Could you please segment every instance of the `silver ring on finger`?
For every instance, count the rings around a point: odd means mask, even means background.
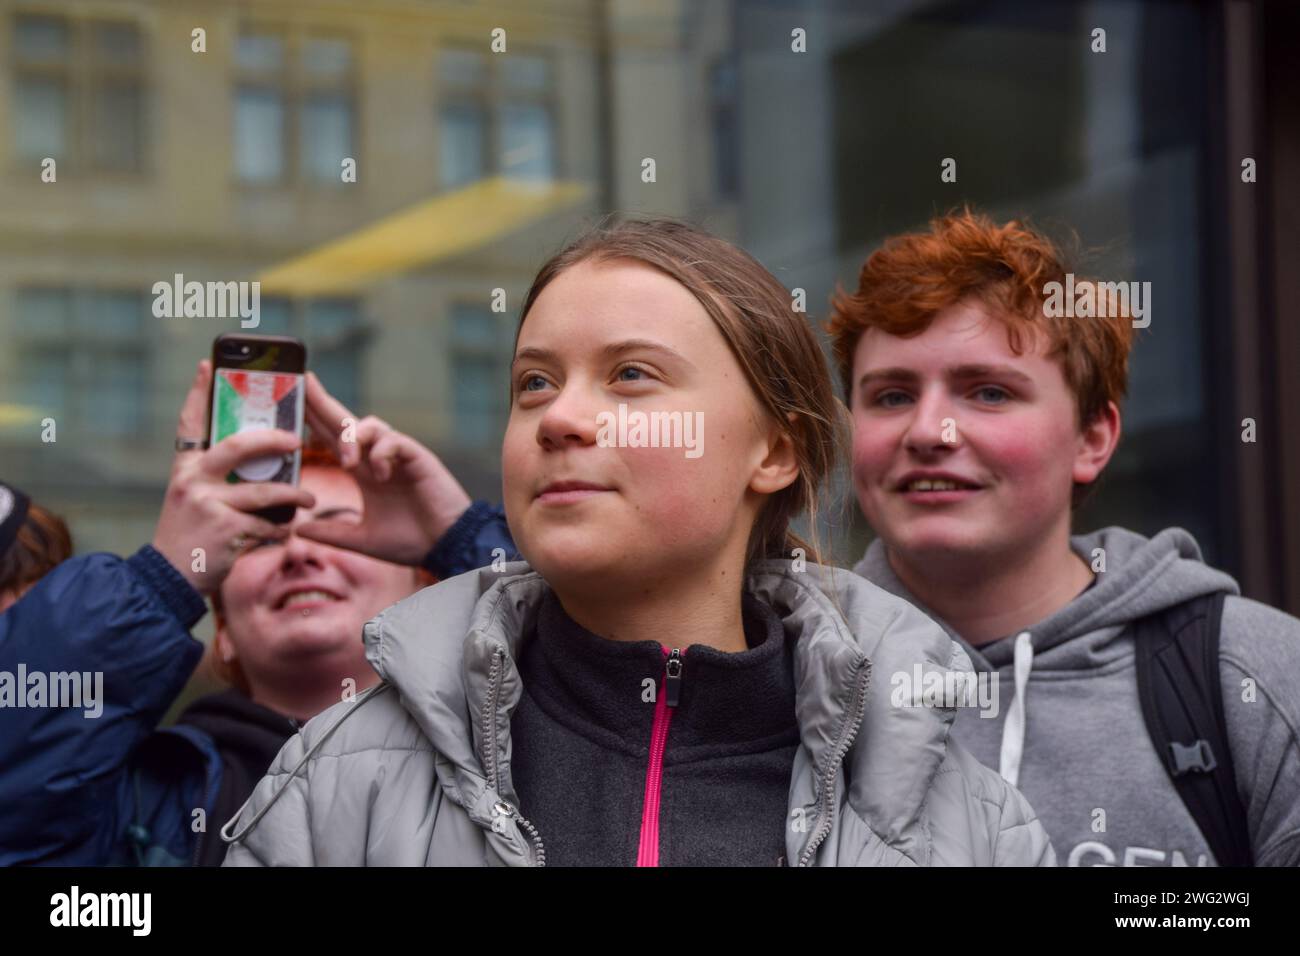
[[[232,551],[236,553],[241,552],[245,549],[251,539],[249,535],[244,534],[240,534],[231,539],[229,546]]]
[[[209,446],[209,441],[200,438],[176,437],[174,444],[175,450],[179,452],[195,450],[206,450]]]

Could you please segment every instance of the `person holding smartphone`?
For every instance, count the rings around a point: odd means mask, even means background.
[[[301,483],[226,481],[245,462],[297,456],[302,446],[296,431],[267,428],[239,431],[205,449],[203,438],[213,366],[201,361],[178,421],[176,455],[154,539],[128,559],[94,553],[65,560],[25,591],[0,617],[0,672],[73,673],[99,675],[102,696],[81,709],[33,708],[0,710],[0,805],[0,864],[215,864],[226,852],[215,832],[246,798],[286,739],[318,711],[375,683],[359,637],[363,621],[431,579],[418,565],[445,529],[443,515],[469,501],[432,452],[407,438],[384,446],[403,455],[378,478],[368,463],[352,461],[350,467],[309,447],[302,457]],[[410,558],[397,564],[313,540],[298,532],[311,527],[352,530],[380,486],[397,498],[417,500],[423,526],[407,518],[399,529],[371,521],[372,538]],[[156,726],[194,671],[205,649],[188,631],[206,612],[205,597],[216,611],[215,665],[235,687],[192,703],[172,728]],[[310,415],[326,393],[310,373],[305,380]],[[267,509],[297,509],[290,524],[266,520]],[[379,431],[378,420],[363,420],[367,436]]]

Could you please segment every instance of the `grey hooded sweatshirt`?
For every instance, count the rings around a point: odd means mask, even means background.
[[[1150,539],[1121,528],[1112,527],[1070,539],[1072,548],[1094,568],[1095,549],[1104,549],[1105,566],[1093,585],[1060,610],[1030,628],[974,649],[904,587],[889,565],[883,541],[874,541],[855,570],[877,585],[924,610],[964,647],[976,669],[997,673],[998,707],[962,707],[952,733],[981,760],[1018,786],[1041,816],[1064,865],[1215,866],[1214,856],[1162,766],[1147,731],[1139,703],[1130,622],[1197,596],[1225,592],[1219,661],[1226,722],[1237,782],[1256,865],[1300,865],[1300,620],[1241,596],[1233,578],[1204,564],[1196,541],[1183,529],[1169,528]]]
[[[239,815],[222,829],[230,848],[224,865],[542,865],[547,834],[531,823],[512,781],[512,715],[523,695],[517,662],[525,641],[536,640],[536,620],[550,587],[522,562],[495,573],[489,567],[451,578],[401,601],[365,625],[367,657],[384,681],[374,690],[324,711],[287,743]],[[1045,833],[1023,796],[948,738],[953,708],[895,707],[881,686],[892,672],[918,667],[941,675],[970,668],[965,655],[935,624],[911,607],[849,572],[764,561],[748,579],[748,593],[772,609],[792,641],[798,743],[792,759],[784,839],[787,863],[792,866],[1053,865],[1055,857]],[[599,786],[602,767],[594,766],[572,786]],[[724,815],[733,809],[722,801],[702,813]]]

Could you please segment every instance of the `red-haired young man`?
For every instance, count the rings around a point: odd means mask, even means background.
[[[967,211],[938,219],[927,230],[894,237],[864,263],[856,292],[835,297],[830,329],[854,424],[853,481],[860,506],[877,536],[856,571],[928,612],[962,644],[977,670],[997,677],[1000,707],[959,709],[952,733],[1022,790],[1044,822],[1063,862],[1073,865],[1204,865],[1243,862],[1267,865],[1300,864],[1300,620],[1242,597],[1233,578],[1203,563],[1197,543],[1184,529],[1170,528],[1149,539],[1118,526],[1072,537],[1072,509],[1102,473],[1118,444],[1134,313],[1099,285],[1088,317],[1051,308],[1051,294],[1072,283],[1058,251],[1047,238],[1018,222],[1000,224]],[[1197,728],[1150,733],[1144,711],[1158,696],[1202,717]],[[1219,644],[1199,673],[1161,674],[1194,639],[1208,648]],[[1136,667],[1146,651],[1174,642],[1153,665],[1152,693],[1140,697]],[[1179,792],[1185,786],[1204,807],[1195,816]]]

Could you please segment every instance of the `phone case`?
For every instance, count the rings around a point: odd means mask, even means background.
[[[304,413],[304,376],[298,373],[254,371],[231,368],[216,368],[215,372],[210,443],[215,444],[229,435],[252,429],[278,428],[301,435]],[[227,481],[276,481],[297,484],[301,459],[300,450],[284,456],[269,456],[244,462],[227,476]]]

